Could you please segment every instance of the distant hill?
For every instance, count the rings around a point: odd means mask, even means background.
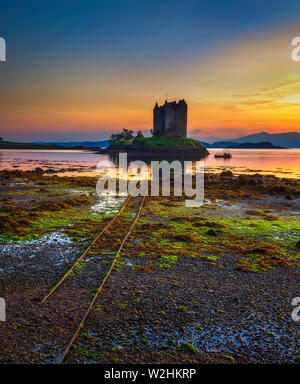
[[[283,149],[286,147],[280,146],[275,146],[270,142],[260,142],[256,143],[250,142],[244,142],[240,143],[232,141],[219,141],[212,144],[205,143],[208,144],[204,147],[209,148],[214,148],[235,149]],[[203,145],[201,141],[200,143]]]
[[[284,147],[278,146],[274,146],[272,143],[268,142],[261,142],[257,143],[242,143],[231,145],[225,148],[238,149],[284,149]]]
[[[199,142],[202,146],[206,148],[210,147],[211,144],[206,142],[202,141],[199,140]]]
[[[237,143],[233,141],[218,141],[211,144],[208,144],[208,148],[227,148],[231,146],[237,145]]]
[[[5,141],[0,141],[0,149],[41,149],[45,150],[54,149],[61,149],[62,147],[52,144],[45,144],[45,145],[34,143],[21,143]]]
[[[252,142],[250,143],[269,142],[276,146],[281,146],[289,148],[300,148],[300,133],[296,132],[281,133],[277,134],[273,134],[265,132],[255,134],[241,137],[236,139],[230,140],[232,142],[239,143]]]
[[[65,148],[75,148],[79,147],[90,148],[105,148],[109,146],[109,141],[107,140],[103,140],[105,141],[93,141],[73,142],[39,142],[35,144],[50,145],[54,145],[61,146]]]

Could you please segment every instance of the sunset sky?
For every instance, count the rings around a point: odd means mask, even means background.
[[[188,104],[188,136],[196,138],[233,138],[261,131],[274,133],[294,131],[300,132],[300,62],[291,61],[292,38],[300,35],[300,0],[280,0],[190,0],[174,1],[100,0],[21,1],[0,2],[0,36],[5,38],[7,47],[7,62],[0,62],[0,136],[8,140],[29,141],[70,141],[107,139],[112,132],[126,128],[149,131],[152,127],[152,109],[156,101],[163,104],[167,93],[169,101],[184,98]]]

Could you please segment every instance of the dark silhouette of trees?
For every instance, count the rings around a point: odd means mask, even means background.
[[[110,139],[109,142],[110,145],[114,145],[128,142],[132,141],[134,138],[134,133],[132,130],[124,129],[123,130],[121,133],[112,134]]]
[[[144,136],[142,132],[143,131],[137,131],[136,139],[137,138],[144,138]]]

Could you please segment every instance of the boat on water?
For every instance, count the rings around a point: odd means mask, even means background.
[[[228,152],[223,152],[225,153],[217,153],[213,156],[216,158],[219,158],[228,159],[232,158],[232,154]]]

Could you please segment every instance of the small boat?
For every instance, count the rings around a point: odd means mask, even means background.
[[[214,157],[217,158],[229,159],[233,156],[231,155],[233,154],[229,153],[224,152],[224,153],[215,154]]]

